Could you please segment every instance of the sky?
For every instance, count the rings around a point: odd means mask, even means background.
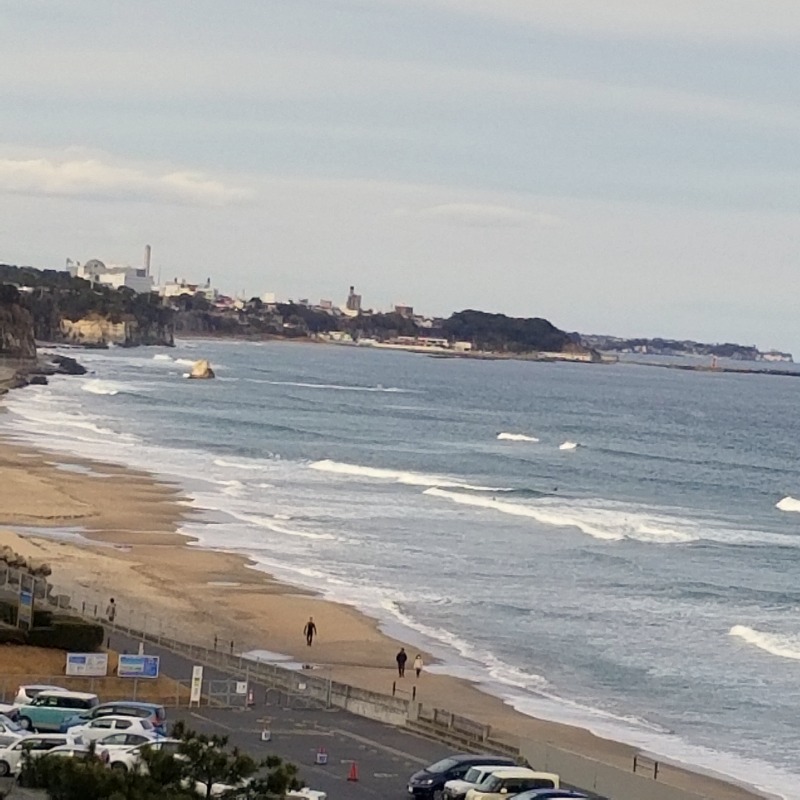
[[[0,262],[63,269],[67,258],[141,265],[145,243],[151,244],[156,275],[211,281],[227,293],[343,301],[351,283],[376,310],[401,302],[430,315],[474,308],[520,316],[544,316],[564,330],[627,336],[662,336],[800,350],[797,316],[800,197],[800,19],[795,0],[673,0],[669,3],[616,0],[141,0],[0,0]]]

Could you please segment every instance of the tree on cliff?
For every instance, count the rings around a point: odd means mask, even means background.
[[[528,352],[534,351],[553,352],[561,352],[569,345],[575,344],[569,335],[542,318],[517,318],[473,310],[465,310],[454,314],[441,325],[446,335],[449,339],[472,342],[476,349],[489,351]]]

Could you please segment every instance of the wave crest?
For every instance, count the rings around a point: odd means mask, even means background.
[[[356,465],[326,459],[311,463],[309,467],[314,470],[352,477],[391,481],[402,484],[414,486],[457,488],[469,491],[484,492],[509,492],[514,490],[507,488],[501,488],[473,485],[459,482],[447,477],[431,474],[371,467]]]
[[[800,512],[800,500],[797,499],[791,496],[786,496],[777,503],[776,506],[779,510],[786,512]]]
[[[99,395],[113,396],[119,394],[123,389],[122,385],[109,381],[97,379],[93,379],[83,383],[81,387],[83,391]]]
[[[759,631],[744,625],[735,625],[729,630],[729,635],[740,639],[772,655],[793,660],[800,660],[800,635],[778,634]]]
[[[539,442],[538,438],[522,434],[505,432],[501,432],[495,437],[499,440],[518,442]]]

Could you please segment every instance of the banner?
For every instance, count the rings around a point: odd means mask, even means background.
[[[203,672],[203,666],[195,665],[192,669],[192,673],[190,691],[190,697],[189,704],[196,703],[200,706],[201,699]]]
[[[66,657],[66,669],[65,674],[69,676],[79,676],[106,677],[108,670],[108,653],[68,653]]]
[[[154,679],[158,677],[159,673],[159,657],[157,656],[120,654],[118,662],[117,673],[118,677],[135,678],[143,678]]]

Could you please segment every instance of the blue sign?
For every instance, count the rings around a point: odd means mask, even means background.
[[[158,677],[159,673],[159,656],[137,655],[127,655],[123,654],[119,656],[117,671],[118,677],[135,678],[146,678],[153,679]]]
[[[24,627],[30,629],[33,623],[33,604],[34,600],[32,591],[20,590],[17,623],[20,628]]]

